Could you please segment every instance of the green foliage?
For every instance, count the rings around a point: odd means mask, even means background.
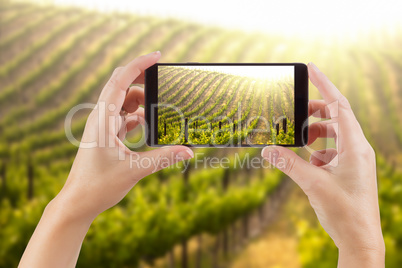
[[[275,110],[272,107],[272,116],[266,120],[274,121],[273,115],[287,117],[287,113],[293,114],[293,108],[290,108],[290,103],[285,101],[285,94],[293,88],[289,87],[285,90],[276,84],[267,85],[266,81],[256,81],[246,77],[225,74],[221,74],[211,71],[189,69],[184,71],[182,67],[167,67],[161,69],[168,73],[163,74],[163,79],[159,81],[161,93],[158,98],[161,104],[170,104],[173,100],[175,108],[161,107],[158,111],[158,144],[174,144],[178,143],[191,144],[213,144],[222,145],[240,142],[244,142],[257,126],[261,116],[266,116],[263,113],[264,97],[271,91],[267,91],[268,87],[273,87],[271,100],[273,104],[274,96],[279,99],[280,107]],[[278,136],[272,128],[268,127],[269,133],[274,133],[269,137],[252,137],[252,143],[263,144],[294,144],[294,124],[288,119],[289,125],[286,135],[282,129]],[[188,142],[185,142],[184,133],[184,118],[189,118]],[[176,87],[184,77],[190,77],[183,86]],[[203,73],[204,77],[193,83]],[[240,118],[236,113],[240,107]],[[164,99],[168,91],[169,97]],[[175,109],[179,108],[183,115]],[[219,130],[219,121],[222,125]],[[236,114],[237,119],[232,120]],[[166,136],[165,133],[165,123],[166,125]]]
[[[402,223],[402,174],[398,172],[391,166],[381,156],[377,156],[377,164],[379,187],[379,202],[381,214],[381,220],[386,249],[386,267],[400,267],[402,260],[400,252],[402,245],[402,233],[401,229]],[[332,240],[321,226],[317,227],[308,226],[307,221],[299,221],[298,226],[300,238],[299,249],[301,253],[301,261],[304,267],[336,267],[338,251]]]
[[[19,202],[18,207],[13,207],[7,199],[1,200],[0,221],[0,267],[17,267],[20,258],[36,226],[46,204],[48,200],[44,199],[37,199],[30,202]]]
[[[393,154],[401,148],[401,89],[402,55],[399,51],[400,36],[389,40],[381,36],[382,45],[375,49],[324,47],[322,57],[315,49],[302,51],[298,47],[308,48],[312,44],[293,41],[296,46],[276,36],[253,34],[202,26],[180,21],[128,15],[97,15],[100,19],[84,25],[67,41],[61,42],[40,62],[38,56],[49,40],[59,38],[80,18],[92,18],[93,13],[67,9],[42,7],[8,2],[3,5],[10,7],[10,14],[1,22],[4,29],[15,28],[8,36],[0,36],[1,53],[9,53],[13,46],[34,36],[40,27],[47,28],[55,17],[73,12],[76,16],[70,16],[19,54],[15,55],[0,65],[0,79],[8,84],[0,89],[0,166],[6,166],[5,178],[0,174],[0,267],[15,267],[46,205],[60,190],[70,170],[77,148],[66,140],[63,125],[64,117],[71,108],[79,103],[96,101],[100,90],[116,66],[127,63],[128,59],[153,50],[161,50],[165,61],[233,62],[242,61],[321,61],[324,70],[349,98],[366,135],[377,151],[380,204],[383,231],[387,250],[386,267],[400,267],[402,263],[400,252],[402,248],[402,189],[402,174],[397,169],[401,158]],[[282,179],[278,172],[265,172],[264,178],[257,178],[254,173],[245,174],[231,164],[230,171],[251,180],[245,185],[232,179],[226,192],[222,187],[223,169],[208,168],[192,171],[187,186],[180,168],[165,169],[140,182],[119,205],[105,212],[95,220],[85,240],[79,260],[78,267],[133,267],[142,259],[149,262],[164,254],[182,240],[203,232],[218,233],[231,223],[258,207],[276,188]],[[196,71],[187,73],[183,70],[166,68],[161,74],[162,99],[182,106],[185,116],[204,115],[212,124],[199,120],[196,129],[189,127],[190,140],[194,143],[210,143],[214,138],[217,143],[224,144],[231,140],[241,143],[258,126],[261,115],[270,118],[285,116],[288,120],[288,132],[277,135],[273,125],[269,121],[270,137],[254,135],[255,143],[292,143],[294,132],[293,118],[287,106],[293,107],[292,83],[288,81],[284,90],[274,85],[272,96],[263,96],[258,90],[262,86],[252,80],[213,73],[204,75]],[[332,267],[336,266],[337,250],[327,234],[320,228],[300,222],[300,249],[303,267]],[[160,143],[169,143],[178,138],[184,143],[184,124],[176,113],[166,108],[161,118],[167,122],[167,136],[158,128]],[[27,158],[32,158],[34,166],[34,199],[28,200]],[[72,133],[78,138],[84,129],[86,118],[82,116],[73,121]],[[66,69],[62,76],[51,77],[53,68],[62,66]],[[43,82],[43,86],[35,92],[30,86],[38,81]],[[261,150],[236,151],[244,157],[246,151],[255,156]],[[242,117],[237,119],[238,106],[231,103],[242,103]],[[204,149],[205,156],[214,156],[217,151]],[[100,29],[106,29],[102,34],[95,34],[92,39],[86,37]],[[216,118],[224,116],[220,132]],[[240,129],[239,124],[252,117],[256,117]],[[25,16],[21,26],[12,25]],[[7,76],[23,71],[20,77]],[[70,81],[75,81],[77,88],[71,88]],[[254,50],[252,45],[258,45],[261,49]],[[227,156],[233,161],[232,150]],[[81,51],[82,43],[88,53]],[[208,96],[200,103],[202,94]]]

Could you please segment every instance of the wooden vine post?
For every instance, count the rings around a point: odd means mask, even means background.
[[[6,165],[6,161],[4,160],[1,165],[0,174],[1,179],[2,183],[2,187],[4,194],[5,194],[7,186],[6,181],[6,171],[7,167]]]
[[[31,157],[29,157],[27,163],[27,171],[28,183],[28,187],[27,196],[30,201],[33,197],[34,191],[34,170],[32,162]]]
[[[285,118],[284,117],[282,121],[283,129],[283,130],[286,135],[287,131],[287,119]]]
[[[188,201],[189,184],[190,172],[191,168],[191,164],[189,164],[186,169],[183,173],[183,180],[184,184],[182,196],[183,201],[186,202]],[[181,260],[182,268],[187,268],[189,267],[188,262],[188,244],[187,239],[183,239],[181,242],[182,249],[181,256]],[[186,122],[187,124],[187,120],[186,118]]]
[[[227,258],[228,256],[229,239],[228,238],[228,228],[224,228],[222,235],[222,245],[224,257]],[[226,168],[224,171],[222,182],[222,188],[225,193],[226,193],[229,186],[230,180],[230,168]]]
[[[184,128],[185,127],[184,131],[185,133],[184,132],[185,138],[185,142],[188,142],[188,120],[189,119],[185,118],[185,124]]]

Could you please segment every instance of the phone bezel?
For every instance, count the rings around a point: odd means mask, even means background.
[[[169,146],[173,144],[158,144],[158,139],[157,135],[158,131],[158,115],[157,111],[158,95],[158,66],[192,66],[196,65],[207,66],[226,66],[230,65],[235,66],[294,66],[295,88],[294,92],[295,102],[295,144],[271,144],[263,145],[257,144],[253,145],[247,144],[225,145],[212,145],[208,144],[202,145],[180,144],[181,145],[189,147],[235,148],[244,147],[263,147],[273,145],[278,145],[286,147],[302,147],[306,145],[308,140],[308,73],[307,66],[303,63],[156,63],[145,70],[144,78],[145,102],[145,136],[147,145],[151,147],[156,147]]]

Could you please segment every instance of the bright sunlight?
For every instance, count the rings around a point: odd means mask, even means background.
[[[178,0],[163,1],[153,0],[142,1],[120,0],[111,1],[107,0],[54,0],[55,4],[84,6],[83,7],[105,11],[128,11],[138,14],[147,14],[196,21],[204,24],[219,25],[228,28],[234,28],[246,30],[254,30],[285,35],[293,35],[307,36],[316,34],[330,36],[339,35],[353,37],[358,33],[381,29],[393,33],[402,20],[400,14],[402,7],[402,1],[391,0],[386,2],[365,0],[352,1],[348,0],[331,1],[309,0],[299,1],[285,0],[281,1],[241,0],[226,1],[204,0],[196,4],[192,1]]]
[[[188,69],[197,69],[207,71],[214,71],[229,74],[247,77],[259,79],[276,80],[287,77],[292,77],[294,74],[294,66],[249,66],[245,67],[239,66],[216,66],[200,65],[198,66],[182,66]]]

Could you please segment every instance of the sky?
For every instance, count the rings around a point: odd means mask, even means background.
[[[130,11],[137,14],[152,15],[166,17],[171,17],[198,22],[203,24],[218,25],[222,27],[282,34],[283,35],[323,35],[332,34],[353,35],[357,33],[381,29],[385,31],[394,32],[396,28],[401,26],[402,19],[400,15],[402,4],[401,0],[380,1],[360,0],[341,0],[333,1],[311,0],[296,1],[284,0],[267,1],[255,0],[233,0],[229,1],[209,0],[196,1],[170,0],[146,0],[142,1],[124,0],[50,0],[57,4],[71,4],[104,11],[118,10],[123,11]]]

